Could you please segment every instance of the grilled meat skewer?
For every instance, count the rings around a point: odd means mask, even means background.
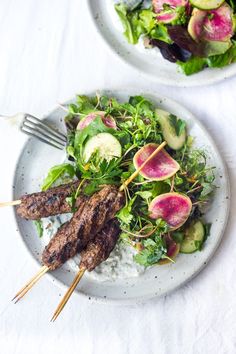
[[[116,219],[111,219],[105,226],[96,236],[94,240],[89,242],[87,246],[81,253],[80,270],[72,284],[59,304],[51,320],[51,321],[55,321],[64,307],[68,301],[71,295],[78,284],[83,275],[86,270],[90,272],[91,271],[108,258],[111,252],[114,248],[116,244],[119,237],[120,232],[119,223]]]
[[[27,194],[21,197],[21,202],[19,206],[17,206],[16,211],[19,216],[26,219],[33,220],[37,220],[46,217],[71,212],[71,206],[67,203],[66,198],[71,196],[77,189],[79,185],[80,181],[77,181],[51,188],[44,192],[33,193],[31,194]],[[78,196],[75,207],[79,207],[80,204],[84,197]]]
[[[118,188],[112,185],[107,185],[101,190],[95,193],[89,198],[84,200],[81,204],[77,212],[73,216],[69,223],[64,224],[50,241],[43,252],[42,259],[43,263],[51,270],[58,268],[70,258],[74,257],[76,254],[84,249],[90,241],[94,239],[95,235],[103,229],[107,222],[114,218],[115,214],[119,211],[124,204],[124,194],[118,191]]]
[[[81,269],[85,269],[90,272],[95,269],[98,265],[107,259],[114,248],[117,242],[120,232],[119,223],[117,219],[111,219],[100,232],[96,235],[94,240],[89,242],[86,248],[81,252],[81,256],[80,267]]]
[[[59,267],[69,259],[86,247],[88,243],[92,241],[98,232],[102,230],[106,223],[113,219],[116,213],[124,204],[124,194],[119,192],[115,186],[108,185],[88,199],[85,197],[79,208],[70,221],[62,225],[43,252],[42,259],[44,265],[39,271],[15,296],[13,300],[19,301],[32,287],[47,271],[54,270]],[[100,256],[106,257],[106,252],[104,248],[104,252]]]

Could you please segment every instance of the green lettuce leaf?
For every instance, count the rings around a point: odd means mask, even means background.
[[[140,35],[144,33],[145,31],[143,27],[143,25],[139,18],[139,12],[137,11],[129,11],[125,5],[123,4],[117,4],[116,6],[115,4],[115,9],[122,23],[124,30],[124,34],[130,44],[135,44],[138,42]]]
[[[236,41],[233,41],[233,44],[224,54],[212,56],[205,58],[191,57],[186,63],[178,61],[178,64],[186,75],[191,75],[200,71],[205,67],[217,68],[221,68],[236,62]]]

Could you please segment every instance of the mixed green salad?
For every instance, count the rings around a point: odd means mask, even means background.
[[[145,47],[148,48],[158,47],[163,57],[171,62],[177,63],[178,65],[187,76],[202,71],[205,67],[220,68],[232,63],[236,62],[236,2],[232,0],[154,0],[150,1],[142,0],[121,0],[115,4],[115,9],[124,27],[124,34],[129,43],[136,44],[140,41],[143,41]]]
[[[90,196],[106,184],[114,184],[119,186],[130,177],[162,142],[166,141],[167,145],[142,169],[138,175],[124,190],[126,198],[126,204],[117,214],[121,229],[120,242],[133,247],[136,251],[134,258],[135,262],[145,266],[149,266],[173,261],[179,252],[190,253],[201,250],[206,239],[209,234],[210,225],[204,222],[203,210],[211,198],[214,188],[214,168],[207,165],[207,155],[205,151],[194,148],[194,138],[188,135],[186,122],[175,115],[159,109],[145,97],[139,96],[130,97],[128,101],[124,103],[119,102],[116,98],[97,95],[93,97],[83,96],[77,96],[76,102],[68,106],[68,114],[65,119],[68,132],[68,142],[67,149],[68,161],[51,169],[44,181],[42,189],[46,190],[55,184],[59,179],[67,182],[77,177],[81,181],[76,192],[66,200],[75,212],[75,201],[80,192]]]

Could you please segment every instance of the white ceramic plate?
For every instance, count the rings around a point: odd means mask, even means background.
[[[114,53],[121,59],[138,71],[142,73],[150,79],[161,83],[167,85],[179,86],[183,87],[208,85],[228,78],[236,74],[236,64],[232,64],[223,68],[215,69],[206,69],[196,74],[189,76],[185,76],[180,70],[177,65],[169,62],[162,57],[158,49],[146,50],[140,47],[140,45],[132,45],[128,43],[123,35],[123,29],[117,14],[114,9],[114,0],[88,0],[87,3],[89,12],[96,28],[101,37],[111,50]]]
[[[203,268],[213,255],[221,240],[225,227],[227,219],[229,206],[229,187],[228,176],[217,148],[205,129],[190,112],[175,102],[166,98],[151,94],[144,94],[160,107],[177,115],[187,121],[189,133],[193,136],[197,137],[197,145],[208,150],[210,158],[209,164],[216,165],[216,183],[219,187],[216,191],[215,197],[210,209],[206,216],[206,220],[213,223],[211,231],[211,235],[207,240],[203,250],[191,255],[179,255],[176,263],[163,266],[156,266],[149,269],[139,277],[114,281],[99,282],[90,278],[85,275],[75,292],[100,300],[118,302],[138,302],[151,297],[164,295],[182,285],[186,282],[191,279]],[[40,190],[40,185],[44,176],[50,167],[61,162],[63,158],[63,152],[55,149],[34,139],[29,139],[24,146],[20,154],[17,166],[15,171],[13,199],[19,199],[22,194],[34,192]],[[26,246],[31,256],[40,264],[40,257],[45,246],[45,242],[43,238],[39,238],[31,221],[26,221],[20,218],[15,214],[16,220],[23,242]],[[70,285],[75,273],[69,264],[65,264],[64,266],[48,275],[54,281],[59,284]],[[45,117],[47,121],[53,123],[62,130],[64,130],[63,118],[65,113],[61,108],[57,108]],[[130,95],[143,94],[143,93],[137,90],[130,90],[124,93],[113,91],[105,91],[105,94],[116,97],[121,100],[127,100]],[[83,94],[95,94],[83,92]]]

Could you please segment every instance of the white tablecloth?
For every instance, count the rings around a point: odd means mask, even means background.
[[[236,77],[210,87],[181,89],[160,86],[147,80],[114,57],[103,45],[101,40],[94,30],[85,11],[85,0],[0,0],[0,114],[9,114],[25,110],[39,117],[57,104],[86,89],[98,89],[102,87],[114,87],[125,88],[129,86],[152,90],[175,99],[184,105],[196,115],[210,131],[227,163],[231,179],[232,195],[231,215],[223,242],[207,268],[192,281],[179,290],[164,298],[149,301],[141,306],[115,306],[94,304],[84,299],[73,296],[59,319],[53,324],[48,321],[60,297],[61,291],[46,278],[42,279],[39,283],[23,301],[16,305],[10,302],[11,298],[24,281],[33,275],[37,268],[17,237],[17,233],[13,226],[11,209],[0,209],[1,241],[0,272],[0,352],[4,354],[21,353],[27,354],[54,353],[61,354],[78,352],[82,354],[100,353],[171,354],[210,353],[231,354],[236,352],[236,222],[235,218],[236,142]],[[22,145],[25,138],[13,132],[12,128],[0,121],[0,200],[11,200],[12,178],[15,165],[16,152]]]

